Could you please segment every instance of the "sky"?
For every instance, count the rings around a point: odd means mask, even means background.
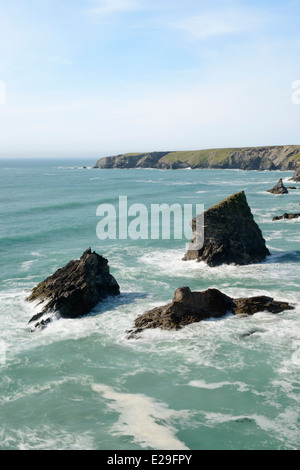
[[[129,152],[196,150],[210,148],[300,144],[300,1],[288,0],[112,0],[0,0],[0,157],[65,157],[95,158]]]

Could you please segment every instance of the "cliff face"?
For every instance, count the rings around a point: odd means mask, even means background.
[[[131,154],[123,154],[115,156],[107,157],[98,160],[94,168],[101,168],[108,169],[112,168],[119,169],[142,168],[158,168],[160,159],[170,152],[151,152],[153,153]]]
[[[265,242],[260,229],[254,220],[244,192],[242,191],[231,196],[204,212],[204,241],[202,249],[193,248],[197,243],[197,231],[201,236],[201,221],[197,225],[197,215],[192,222],[192,228],[195,235],[184,258],[184,261],[194,260],[206,262],[209,266],[213,267],[223,264],[232,264],[243,265],[260,262],[266,258],[270,253],[266,246]]]
[[[246,170],[294,170],[300,162],[300,145],[295,146],[276,146],[268,147],[215,149],[181,152],[155,152],[135,154],[123,154],[115,156],[105,157],[98,160],[94,168],[104,168],[102,169],[117,168],[122,169],[129,168],[150,168],[167,169],[190,168],[194,169],[199,168],[241,169]]]
[[[300,182],[300,163],[298,163],[295,169],[295,172],[292,178],[290,179],[295,182]]]

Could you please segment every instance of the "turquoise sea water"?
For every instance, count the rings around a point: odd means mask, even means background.
[[[0,267],[0,449],[98,449],[102,450],[169,449],[235,449],[300,449],[299,427],[300,299],[300,220],[272,222],[272,217],[287,212],[299,212],[300,191],[295,190],[284,196],[276,196],[266,193],[282,176],[286,182],[293,172],[262,172],[222,170],[92,170],[93,161],[18,161],[1,160],[0,165]],[[96,234],[98,206],[105,202],[117,207],[119,195],[128,196],[128,204],[141,203],[148,207],[154,203],[204,204],[206,209],[239,190],[245,191],[251,209],[272,254],[265,262],[256,265],[210,268],[202,263],[182,262],[187,240],[99,240]],[[25,301],[29,290],[71,259],[78,258],[89,246],[109,260],[110,270],[120,284],[122,296],[102,302],[86,317],[74,320],[62,319],[54,321],[43,330],[31,333],[28,323],[36,308]],[[295,310],[274,315],[263,312],[250,317],[237,318],[230,315],[217,321],[210,320],[173,332],[149,329],[139,338],[129,341],[126,336],[136,317],[151,308],[171,301],[175,288],[188,285],[193,291],[214,287],[229,295],[237,297],[263,294],[295,304]],[[243,336],[254,329],[254,334]]]

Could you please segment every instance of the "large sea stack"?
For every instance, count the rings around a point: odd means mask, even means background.
[[[282,178],[280,178],[280,180],[278,182],[272,189],[266,191],[274,194],[288,194],[288,191],[286,187],[284,186]]]
[[[192,292],[189,287],[181,287],[176,290],[174,296],[173,301],[165,306],[157,307],[137,317],[135,321],[135,329],[128,331],[128,338],[132,338],[145,329],[160,328],[166,330],[177,330],[189,324],[199,322],[208,318],[219,318],[223,316],[228,312],[237,315],[252,315],[259,312],[266,311],[276,314],[286,310],[292,310],[294,307],[285,302],[277,301],[270,297],[264,296],[258,296],[246,298],[232,298],[219,291],[218,289],[210,289],[200,292]]]
[[[120,288],[116,280],[109,272],[108,260],[93,251],[89,248],[83,254],[80,259],[71,261],[65,266],[59,269],[52,275],[37,285],[27,299],[29,301],[37,301],[42,304],[42,308],[40,312],[32,317],[30,321],[35,321],[48,312],[58,312],[62,317],[69,318],[74,318],[82,316],[90,312],[93,307],[107,296],[114,296],[120,294]]]
[[[196,216],[192,222],[192,229],[194,233],[194,237],[190,244],[189,248],[183,259],[185,261],[192,260],[203,261],[212,267],[218,266],[224,264],[232,264],[243,265],[261,262],[270,254],[260,229],[254,219],[247,201],[244,190],[231,196],[204,212],[204,235],[200,215]],[[203,235],[203,244],[202,248],[198,246],[198,239]]]

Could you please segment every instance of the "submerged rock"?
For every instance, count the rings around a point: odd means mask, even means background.
[[[192,227],[194,234],[194,239],[192,240],[188,250],[183,259],[185,261],[192,260],[203,261],[212,267],[224,264],[234,264],[243,265],[260,262],[270,255],[260,229],[254,219],[247,201],[244,190],[231,196],[204,212],[204,223],[203,244],[202,248],[198,248],[198,243],[199,231],[203,230],[201,224],[200,215],[195,217],[192,222]]]
[[[248,315],[252,315],[258,312],[267,311],[275,314],[287,310],[291,310],[295,308],[285,302],[277,301],[270,297],[264,296],[259,296],[247,298],[239,298],[235,299],[228,296],[216,289],[210,289],[200,292],[192,292],[189,287],[181,287],[176,290],[174,296],[173,301],[165,306],[157,307],[147,312],[136,318],[135,323],[135,329],[128,331],[128,338],[135,337],[137,333],[149,328],[160,328],[166,330],[177,330],[189,324],[201,321],[208,318],[217,318],[222,317],[228,312],[238,315],[243,314]]]
[[[274,194],[287,194],[288,192],[287,188],[284,186],[282,178],[280,178],[280,180],[278,182],[272,189],[266,191]]]
[[[116,280],[109,272],[108,260],[94,252],[90,248],[83,253],[79,260],[72,260],[65,266],[59,269],[52,275],[40,283],[33,289],[31,295],[25,300],[30,301],[39,301],[43,306],[40,312],[32,317],[29,322],[35,321],[42,317],[46,312],[59,312],[60,316],[67,318],[74,318],[82,316],[88,313],[103,299],[108,296],[120,295],[120,288]],[[40,323],[44,326],[49,321],[48,319]]]

